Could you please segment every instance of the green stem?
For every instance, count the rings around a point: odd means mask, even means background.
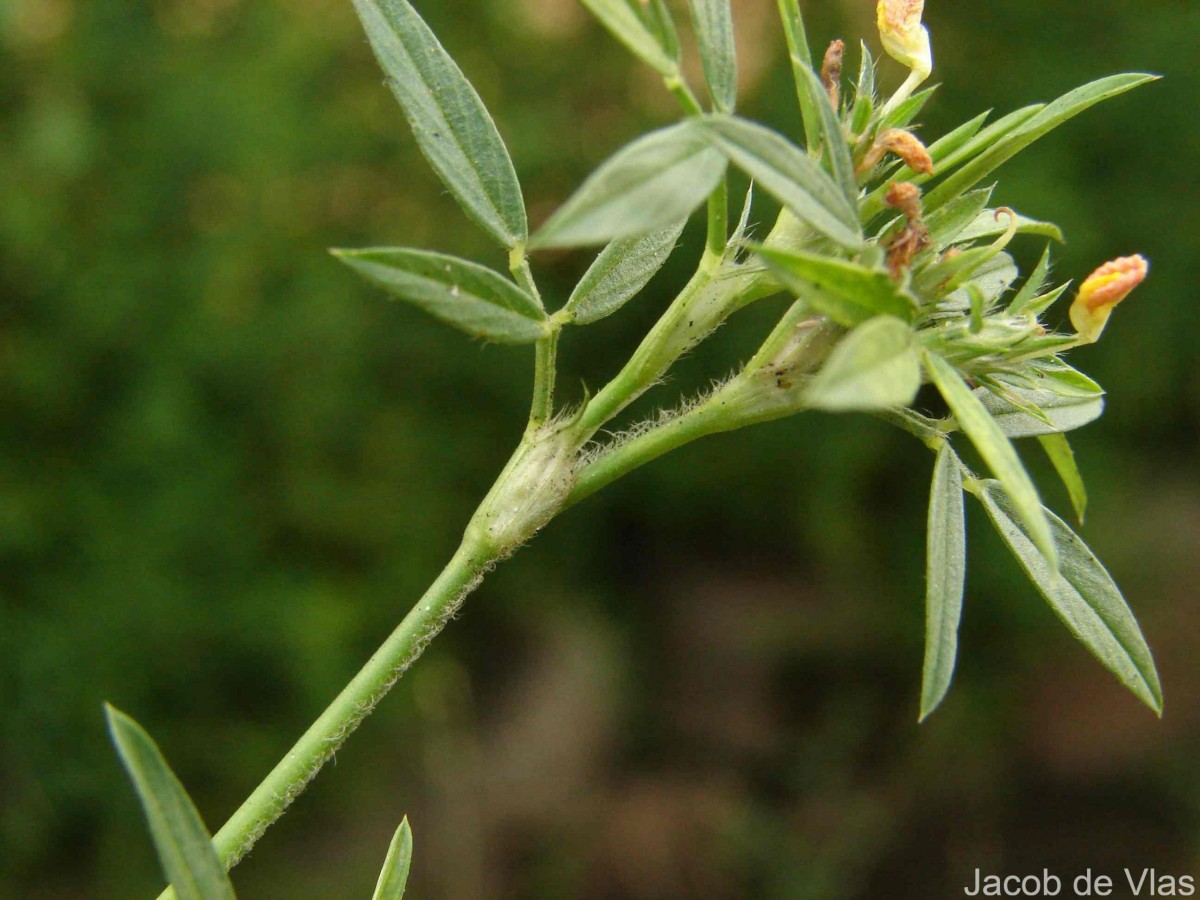
[[[557,348],[560,331],[556,328],[552,333],[536,342],[535,349],[535,368],[533,392],[529,422],[529,428],[536,428],[546,423],[553,415],[554,394],[556,377],[556,364]]]
[[[441,630],[489,567],[513,550],[544,522],[538,521],[507,543],[499,544],[473,521],[460,548],[428,591],[360,671],[239,808],[214,837],[214,844],[227,869],[235,865],[283,812]],[[720,273],[702,265],[618,375],[594,398],[570,429],[575,450],[604,424],[655,383],[685,350],[714,329],[744,293],[761,293],[754,275],[723,281]],[[698,437],[739,426],[714,399],[656,431],[602,456],[583,470],[582,477],[554,511],[574,503],[628,471]],[[556,348],[559,333],[557,329],[538,342],[531,427],[545,422],[552,413]],[[510,259],[513,276],[532,296],[539,297],[522,248],[514,248]],[[528,435],[480,508],[485,510],[502,483],[507,485],[532,438]],[[532,491],[553,490],[552,480],[532,485]],[[158,899],[175,898],[170,886]]]
[[[658,380],[680,355],[664,349],[674,341],[687,320],[692,304],[712,280],[711,275],[701,267],[647,335],[621,371],[591,400],[583,414],[579,426],[582,433],[591,434],[610,420]]]
[[[556,375],[556,359],[560,325],[555,324],[552,332],[535,343],[535,369],[529,425],[531,429],[544,425],[552,416]],[[544,310],[544,304],[531,270],[524,246],[519,244],[510,253],[510,271],[519,285],[537,301]]]
[[[685,113],[689,116],[702,116],[704,111],[699,101],[680,74],[664,76],[664,83],[669,91],[677,98]]]
[[[520,286],[536,300],[539,306],[544,309],[544,305],[530,266],[524,244],[519,244],[510,251],[509,258],[509,265],[511,273]]]
[[[574,505],[631,471],[697,439],[735,427],[723,419],[711,406],[703,405],[645,433],[604,452],[580,471],[573,489],[564,505],[564,509]]]
[[[564,505],[570,507],[631,471],[679,447],[706,436],[731,431],[795,414],[805,409],[801,379],[819,367],[826,357],[840,330],[806,317],[805,303],[796,302],[768,337],[760,351],[742,371],[693,408],[603,452],[576,473],[576,482]]]
[[[919,440],[936,453],[949,438],[948,433],[940,428],[941,423],[908,409],[882,410],[872,413],[875,417],[905,431]]]
[[[729,197],[728,178],[722,178],[718,188],[709,196],[707,210],[707,237],[703,265],[713,270],[719,267],[724,258],[729,239],[728,230],[728,215]]]
[[[464,542],[430,588],[373,656],[215,835],[214,844],[227,870],[247,854],[262,834],[285,810],[415,660],[448,621],[494,560],[485,551]],[[176,897],[169,887],[158,900]]]

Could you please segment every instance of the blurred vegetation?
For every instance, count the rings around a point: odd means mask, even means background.
[[[940,90],[923,133],[935,136],[983,108],[1012,109],[1116,70],[1153,70],[1170,77],[1086,115],[1006,167],[998,200],[1067,229],[1057,272],[1077,279],[1109,256],[1145,251],[1154,274],[1099,344],[1072,357],[1111,390],[1109,414],[1074,439],[1094,496],[1087,536],[1126,589],[1158,657],[1167,693],[1167,718],[1157,723],[1066,635],[977,517],[958,681],[944,709],[918,730],[924,507],[931,458],[914,442],[867,417],[803,417],[699,444],[638,473],[566,516],[492,577],[424,660],[234,876],[244,897],[367,897],[394,827],[407,812],[415,831],[418,897],[688,897],[923,898],[949,895],[976,866],[1020,873],[1149,866],[1200,874],[1200,678],[1193,647],[1200,611],[1195,264],[1200,8],[1185,0],[1013,0],[1000,4],[929,4]],[[150,897],[160,879],[139,811],[104,733],[100,701],[110,699],[146,725],[216,828],[360,664],[437,571],[522,428],[531,365],[526,351],[477,345],[366,288],[323,253],[330,246],[397,242],[498,261],[422,163],[345,0],[6,0],[0,7],[0,681],[0,896]],[[418,4],[490,104],[518,164],[535,224],[616,146],[674,114],[669,97],[569,0],[445,0]],[[794,133],[799,125],[771,0],[737,2],[747,111]],[[687,251],[641,303],[565,342],[567,396],[611,374],[686,274]],[[778,307],[765,304],[732,322],[641,409],[730,369]],[[805,3],[814,40],[872,35],[873,2]],[[536,260],[551,297],[562,298],[587,255]]]

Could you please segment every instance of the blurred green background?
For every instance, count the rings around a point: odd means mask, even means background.
[[[932,458],[912,440],[867,417],[802,417],[695,445],[630,477],[562,518],[490,578],[435,646],[234,876],[243,897],[367,897],[399,817],[415,823],[417,898],[925,898],[958,895],[975,867],[1018,874],[1149,867],[1200,876],[1200,669],[1196,664],[1200,569],[1194,238],[1200,230],[1199,8],[1190,0],[1015,0],[986,4],[929,4],[941,93],[923,117],[932,137],[987,107],[1005,111],[1121,69],[1156,70],[1169,78],[1086,114],[1006,167],[998,200],[1067,229],[1057,273],[1077,279],[1115,254],[1146,252],[1155,271],[1099,344],[1072,357],[1110,389],[1109,414],[1073,438],[1094,498],[1085,534],[1124,587],[1157,654],[1168,702],[1160,724],[1071,641],[973,510],[968,594],[957,683],[941,712],[918,729],[925,499]],[[465,520],[518,438],[529,393],[529,350],[478,345],[367,288],[323,252],[329,246],[407,243],[502,263],[424,166],[345,0],[5,0],[0,5],[0,709],[0,897],[150,897],[161,880],[142,818],[102,728],[101,701],[110,699],[150,729],[215,829],[387,633],[452,552]],[[675,114],[662,89],[569,0],[430,0],[417,4],[491,105],[516,161],[536,224],[615,147]],[[566,400],[613,372],[685,276],[700,236],[689,231],[687,245],[639,303],[564,342]],[[771,0],[737,4],[745,111],[796,134],[799,123]],[[767,302],[730,324],[641,406],[643,413],[730,369],[780,308]],[[813,39],[873,37],[873,2],[807,2]],[[560,301],[588,260],[580,253],[536,260],[547,293]],[[1052,506],[1067,505],[1053,478],[1042,477]]]

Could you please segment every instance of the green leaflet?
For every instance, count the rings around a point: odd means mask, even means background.
[[[105,710],[111,737],[138,794],[165,874],[171,883],[179,900],[234,900],[234,891],[202,819],[184,788],[169,767],[153,740],[133,719],[106,703]]]
[[[990,201],[994,186],[967,193],[953,200],[926,218],[926,224],[934,247],[940,250],[952,244],[969,225],[974,222]]]
[[[778,0],[779,13],[783,25],[805,133],[805,147],[814,154],[820,146],[820,121],[807,87],[807,72],[812,72],[813,62],[802,14],[797,0]]]
[[[974,118],[948,132],[929,146],[929,155],[934,163],[934,174],[943,174],[965,155],[969,147],[977,143],[982,134],[979,130],[988,119],[988,113],[981,113]],[[900,166],[881,180],[881,184],[863,198],[859,203],[864,222],[871,222],[887,205],[883,199],[893,181],[912,181],[914,185],[921,185],[932,177],[922,172],[915,172],[906,166]],[[987,129],[991,131],[1003,123],[1002,119]]]
[[[527,240],[528,225],[520,186],[510,156],[491,118],[475,90],[407,0],[353,0],[375,54],[413,130],[420,149],[467,215],[503,246],[511,248]]]
[[[856,82],[855,92],[856,108],[859,101],[869,101],[873,106],[875,95],[875,85],[876,69],[873,57],[865,41],[860,41],[860,64],[859,73]],[[856,134],[860,133],[860,128],[853,129]]]
[[[851,151],[837,112],[833,108],[828,94],[820,78],[810,69],[801,69],[813,107],[819,116],[824,160],[828,163],[832,175],[841,190],[847,206],[851,209],[857,208],[858,188]]]
[[[851,112],[850,131],[852,135],[863,135],[869,126],[874,109],[874,102],[871,97],[857,94]]]
[[[1039,377],[1038,383],[1041,388],[1066,397],[1091,397],[1104,394],[1104,389],[1091,378],[1058,358],[1051,357],[1031,361],[1030,365]]]
[[[994,393],[1016,409],[1052,428],[1053,424],[1048,415],[1039,407],[1028,402],[1013,389],[1012,385],[993,374],[979,376],[978,383]]]
[[[1005,251],[995,254],[969,273],[968,281],[978,287],[989,306],[994,304],[1020,275],[1014,259]]]
[[[801,251],[783,251],[755,245],[752,249],[792,290],[819,312],[845,327],[852,327],[879,315],[893,316],[910,323],[915,317],[914,301],[899,288],[884,271],[865,267],[852,262]]]
[[[682,220],[664,229],[643,236],[620,239],[609,244],[599,255],[578,284],[564,307],[570,322],[581,325],[593,323],[614,313],[639,293],[661,268],[674,248],[686,222]]]
[[[937,90],[939,86],[935,85],[912,95],[889,113],[881,123],[881,128],[907,128],[929,101]]]
[[[781,135],[759,124],[735,117],[713,116],[705,119],[702,126],[712,143],[759,185],[778,199],[800,220],[840,245],[850,249],[860,249],[863,241],[856,211],[846,200],[845,195],[818,163]]]
[[[688,0],[705,77],[715,111],[730,114],[735,109],[737,92],[737,62],[730,0]]]
[[[921,382],[920,363],[915,349],[912,330],[904,321],[890,316],[878,316],[850,331],[838,344],[805,391],[804,400],[810,407],[831,411],[868,411],[906,407],[914,401]]]
[[[952,151],[948,152],[941,158],[939,175],[969,161],[988,149],[1043,110],[1045,104],[1033,104],[1008,113],[978,132],[970,139]]]
[[[722,152],[713,146],[706,129],[696,120],[688,120],[643,136],[625,147],[600,166],[533,237],[532,246],[544,248],[593,245],[655,231],[687,217],[716,189],[728,164]]]
[[[995,251],[987,247],[977,247],[966,250],[960,254],[936,259],[915,275],[913,282],[913,286],[918,295],[940,297],[959,287],[969,279],[972,274],[996,256]]]
[[[983,482],[979,496],[995,527],[1034,584],[1075,637],[1107,668],[1146,705],[1161,716],[1162,691],[1152,656],[1134,616],[1113,580],[1091,551],[1067,524],[1048,510],[1043,511],[1051,527],[1060,562],[1057,569],[1050,566],[1034,546],[1028,532],[1014,512],[1010,497],[997,481]]]
[[[1071,286],[1071,282],[1069,281],[1025,303],[1022,310],[1023,314],[1035,317],[1040,316],[1062,296]]]
[[[1022,287],[1010,303],[1006,310],[1007,314],[1015,316],[1025,314],[1028,308],[1044,286],[1049,272],[1050,260],[1050,246],[1048,243],[1034,270],[1026,280]]]
[[[950,687],[956,662],[958,635],[963,601],[966,565],[966,539],[962,468],[960,461],[947,441],[939,449],[931,488],[927,532],[926,636],[919,721],[924,721],[941,703]]]
[[[449,324],[475,336],[503,343],[531,343],[547,334],[547,317],[536,300],[495,271],[466,260],[427,251],[398,248],[369,248],[358,250],[334,250],[334,255],[369,281]]]
[[[1031,415],[1008,400],[984,388],[977,389],[976,395],[1000,429],[1010,438],[1019,438],[1065,432],[1077,429],[1099,418],[1105,407],[1103,393],[1065,395],[1052,390],[1053,385],[1045,384],[1043,389],[1030,389],[1012,385],[1007,390],[1024,404],[1041,410],[1048,422]]]
[[[674,20],[665,0],[643,0],[637,9],[653,35],[668,57],[678,66],[681,59],[681,46]]]
[[[372,900],[403,900],[410,871],[413,849],[412,831],[406,816],[393,836],[373,895]]]
[[[1072,448],[1066,436],[1060,433],[1041,435],[1038,439],[1066,488],[1078,521],[1082,524],[1085,518],[1088,500],[1086,488]]]
[[[1136,73],[1111,76],[1091,83],[1072,91],[1047,105],[945,180],[925,198],[925,209],[930,212],[980,181],[1019,152],[1060,125],[1099,102],[1114,97],[1149,81],[1155,80],[1157,76]]]
[[[860,40],[860,64],[859,73],[855,83],[856,99],[865,98],[874,100],[876,79],[876,65],[873,57],[865,40]]]
[[[959,426],[971,441],[1010,495],[1024,525],[1028,530],[1034,543],[1045,556],[1051,568],[1057,567],[1056,547],[1037,490],[1014,448],[999,425],[952,365],[941,357],[926,351],[923,356],[926,369],[952,412]]]
[[[972,334],[978,334],[983,331],[985,324],[985,312],[988,301],[982,289],[976,282],[968,282],[965,287],[970,307],[970,322],[969,329]]]
[[[1018,277],[1019,271],[1012,257],[1007,253],[986,246],[967,249],[962,254],[933,263],[920,273],[915,280],[915,288],[919,293],[938,296],[955,291],[969,282],[975,283],[989,304],[994,303]]]
[[[747,188],[741,212],[732,236],[729,238],[728,246],[735,248],[735,252],[739,249],[739,245],[746,239],[749,231],[754,195],[754,185],[752,180]]]
[[[944,166],[949,165],[956,154],[979,134],[990,113],[984,112],[947,133],[929,145],[928,150],[936,166]],[[903,174],[899,174],[896,180],[910,180]],[[903,172],[914,174],[911,169],[904,167]]]
[[[640,59],[665,77],[677,74],[678,64],[671,54],[669,46],[665,48],[628,0],[580,0],[604,26],[615,37]]]
[[[1010,226],[1010,218],[1002,213],[997,219],[997,209],[983,209],[955,238],[953,243],[965,243],[985,238],[998,236],[1007,232]],[[1061,230],[1057,224],[1031,219],[1019,214],[1016,217],[1017,225],[1016,234],[1031,234],[1050,238],[1060,243],[1065,243],[1065,239]]]

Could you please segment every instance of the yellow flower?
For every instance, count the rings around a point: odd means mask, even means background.
[[[1149,266],[1147,261],[1141,254],[1115,259],[1102,265],[1082,283],[1077,297],[1070,310],[1070,318],[1083,342],[1092,343],[1098,340],[1105,327],[1113,309],[1131,293],[1147,277]]]
[[[933,66],[932,53],[929,32],[921,23],[925,0],[878,0],[877,7],[878,27],[885,50],[895,59],[911,69],[914,86],[930,76]]]

